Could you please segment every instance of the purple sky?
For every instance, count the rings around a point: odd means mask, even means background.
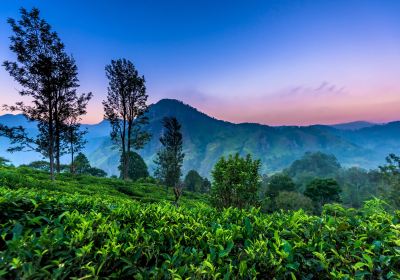
[[[174,98],[179,99],[214,117],[235,122],[256,122],[275,125],[301,125],[319,123],[335,123],[359,120],[382,122],[400,119],[400,1],[357,1],[353,0],[321,1],[200,1],[196,3],[188,1],[62,1],[27,1],[2,0],[0,11],[0,60],[14,60],[15,56],[8,50],[10,29],[6,22],[7,17],[19,18],[18,10],[22,3],[27,8],[31,8],[33,4],[40,9],[43,17],[52,25],[66,45],[67,51],[73,54],[78,64],[82,92],[91,91],[95,94],[84,122],[94,123],[102,119],[101,101],[105,98],[107,83],[103,68],[112,59],[124,57],[133,61],[139,70],[146,78],[151,103],[163,98]],[[18,85],[1,67],[0,72],[0,102],[10,104],[21,99],[18,93]]]

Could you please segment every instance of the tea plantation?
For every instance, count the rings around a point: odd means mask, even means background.
[[[198,194],[186,193],[179,208],[174,206],[167,200],[172,200],[172,194],[166,195],[165,190],[151,183],[123,183],[116,179],[103,179],[82,176],[73,178],[62,174],[54,184],[47,180],[47,174],[20,168],[0,168],[0,279],[169,279],[274,279],[400,279],[400,212],[386,212],[380,200],[369,200],[361,210],[345,209],[338,205],[326,205],[321,216],[311,216],[302,211],[292,212],[276,212],[269,215],[261,213],[258,209],[242,210],[231,208],[219,211],[209,206],[206,197]]]

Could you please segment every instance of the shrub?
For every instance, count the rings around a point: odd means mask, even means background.
[[[231,155],[226,159],[223,157],[217,162],[212,172],[213,182],[212,181],[211,201],[214,206],[221,208],[233,206],[242,208],[257,204],[258,198],[258,191],[261,183],[259,171],[260,169],[260,160],[253,160],[249,154],[244,158],[240,157],[238,153],[233,156]]]
[[[30,190],[25,188],[12,190],[0,186],[0,279],[215,279],[399,279],[400,256],[398,251],[400,236],[398,218],[387,212],[376,202],[372,202],[372,212],[365,213],[363,209],[356,212],[334,206],[341,214],[334,216],[324,213],[320,217],[307,215],[303,211],[289,212],[277,212],[266,216],[253,207],[247,210],[230,208],[219,211],[201,203],[191,207],[184,206],[177,208],[168,203],[141,203],[122,197],[105,196],[102,191],[88,195],[45,190]],[[117,181],[110,179],[86,178],[91,179]]]
[[[312,212],[314,208],[313,203],[311,199],[298,192],[294,192],[282,191],[283,192],[279,192],[279,193],[275,199],[275,206],[277,209],[292,210],[297,210],[302,209],[308,212]]]

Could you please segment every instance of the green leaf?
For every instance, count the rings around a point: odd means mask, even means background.
[[[361,262],[357,262],[354,266],[353,264],[353,269],[355,270],[359,270],[361,268],[365,266],[369,266],[366,264]]]
[[[239,265],[239,270],[240,276],[244,276],[244,275],[247,271],[247,262],[244,260],[242,260]]]
[[[232,249],[234,245],[233,241],[231,240],[229,240],[226,248],[223,250],[219,252],[219,257],[222,258],[228,255]]]

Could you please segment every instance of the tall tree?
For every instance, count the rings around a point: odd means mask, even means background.
[[[12,111],[20,111],[31,121],[37,121],[39,133],[36,137],[29,137],[22,126],[11,128],[4,126],[0,127],[1,134],[10,138],[12,143],[17,146],[10,147],[9,151],[35,150],[49,159],[51,179],[54,179],[54,163],[56,158],[59,171],[59,160],[61,148],[61,135],[63,120],[72,113],[78,113],[70,108],[76,108],[78,103],[85,106],[92,94],[77,96],[76,91],[77,84],[76,71],[76,66],[73,59],[65,53],[65,48],[57,34],[46,21],[40,18],[39,10],[35,8],[30,11],[21,8],[21,20],[7,19],[12,28],[13,34],[10,38],[11,42],[10,48],[17,56],[17,62],[5,61],[3,65],[8,73],[24,88],[19,92],[21,96],[28,96],[32,98],[32,104],[26,105],[22,102],[18,102],[13,106],[4,106]]]
[[[143,130],[143,126],[149,122],[145,114],[148,108],[146,103],[148,96],[146,93],[145,81],[144,76],[140,76],[138,72],[131,61],[124,59],[117,60],[112,60],[110,65],[105,66],[106,75],[109,81],[108,92],[107,99],[103,101],[104,111],[104,118],[110,122],[112,129],[111,138],[118,147],[121,153],[122,163],[123,179],[129,179],[129,174],[128,170],[129,164],[129,154],[133,149],[138,150],[142,148],[150,140],[150,134]]]
[[[162,145],[162,149],[158,152],[156,158],[155,163],[157,166],[155,173],[156,177],[160,179],[163,184],[164,184],[168,190],[168,187],[174,188],[179,183],[182,172],[181,170],[185,154],[183,152],[183,137],[181,131],[181,125],[175,117],[164,117],[163,121],[162,121],[164,129],[163,135],[159,138]]]
[[[73,150],[71,150],[71,143],[77,149],[81,150],[85,144],[83,137],[85,133],[81,131],[79,121],[81,120],[80,116],[86,114],[86,108],[87,104],[92,97],[92,93],[82,94],[77,94],[77,88],[79,87],[77,73],[77,67],[74,58],[63,53],[58,58],[57,63],[59,74],[58,73],[56,99],[55,105],[57,113],[55,117],[55,148],[56,166],[57,172],[60,172],[60,157],[65,153],[70,153],[73,159]]]

